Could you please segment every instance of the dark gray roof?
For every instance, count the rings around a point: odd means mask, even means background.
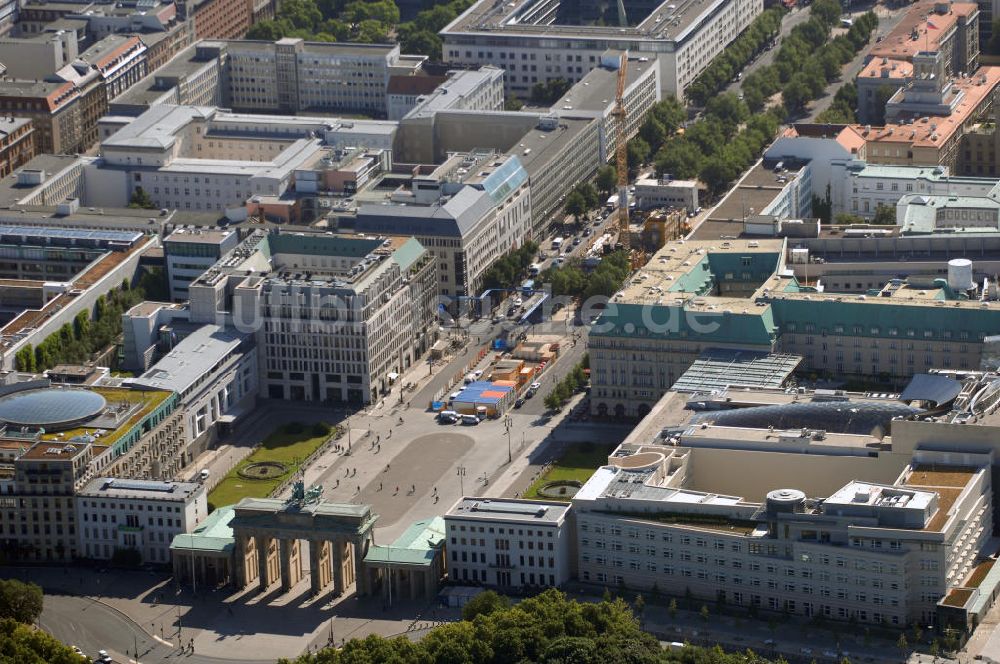
[[[807,402],[753,407],[701,413],[692,418],[692,423],[708,422],[721,426],[755,428],[796,429],[800,428],[819,429],[832,433],[868,435],[881,428],[882,433],[889,433],[893,418],[915,415],[925,411],[898,402],[888,401],[830,401],[826,402]]]
[[[945,376],[933,374],[918,374],[913,376],[906,388],[900,396],[900,400],[907,403],[914,401],[932,402],[937,406],[943,406],[953,401],[961,393],[962,385],[959,381]]]
[[[355,227],[358,232],[385,233],[404,235],[432,235],[461,237],[471,231],[480,220],[490,212],[494,205],[493,200],[487,192],[469,187],[465,187],[441,205],[424,206],[412,205],[383,205],[375,204],[363,205],[359,208]]]

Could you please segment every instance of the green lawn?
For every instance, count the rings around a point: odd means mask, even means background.
[[[551,499],[542,497],[537,494],[538,488],[551,481],[564,480],[575,480],[584,483],[591,477],[598,467],[606,465],[608,456],[617,445],[611,445],[591,443],[580,443],[568,447],[565,453],[543,474],[530,486],[522,497],[529,499]]]
[[[302,462],[326,441],[330,433],[318,435],[313,425],[302,425],[302,432],[292,433],[287,425],[270,434],[258,449],[232,469],[226,476],[208,495],[209,510],[239,502],[243,497],[265,497],[298,470]],[[237,474],[238,470],[252,463],[263,461],[279,461],[287,467],[284,474],[276,478],[255,480],[242,477]]]

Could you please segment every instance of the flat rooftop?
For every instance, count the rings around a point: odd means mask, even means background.
[[[78,494],[84,496],[129,499],[179,501],[185,501],[192,496],[204,490],[203,485],[194,482],[160,481],[102,477],[91,480]]]
[[[552,106],[552,110],[559,113],[569,113],[573,111],[588,111],[603,112],[614,106],[618,72],[617,67],[613,68],[598,66],[589,72]],[[635,56],[628,58],[626,70],[626,90],[653,68],[657,66],[656,57]],[[615,58],[619,57],[619,53],[614,53]]]
[[[948,11],[943,14],[935,12],[936,0],[922,0],[909,6],[904,16],[881,42],[874,45],[870,55],[874,58],[888,58],[900,60],[911,60],[914,55],[921,51],[931,51],[940,50],[941,42],[948,37],[958,23],[959,17],[968,17],[979,10],[977,3],[957,2],[947,3]],[[928,29],[927,21],[930,17],[936,29]]]
[[[128,385],[143,388],[173,391],[182,395],[203,376],[237,349],[246,336],[230,328],[224,328],[217,325],[204,325],[187,336],[153,366],[140,376],[126,381]]]
[[[496,36],[521,36],[526,35],[579,41],[583,39],[683,41],[699,26],[704,16],[718,12],[730,4],[729,0],[667,0],[656,7],[636,26],[621,28],[615,25],[560,25],[546,19],[539,23],[532,23],[532,14],[538,10],[548,14],[552,8],[551,3],[546,4],[543,0],[519,0],[498,4],[490,0],[480,0],[443,29],[439,34],[446,39],[453,34],[480,34]],[[624,4],[628,15],[631,3],[626,0]]]
[[[543,501],[463,497],[448,510],[445,517],[473,519],[480,517],[494,519],[500,518],[513,521],[539,525],[556,525],[564,519],[570,507],[568,504]]]
[[[763,254],[774,256],[771,272],[777,267],[777,260],[783,253],[784,241],[779,239],[762,239],[758,240],[735,240],[724,242],[694,241],[669,243],[659,250],[640,271],[633,276],[614,299],[624,303],[677,304],[677,300],[684,300],[688,305],[699,306],[701,302],[691,301],[692,297],[706,296],[704,299],[720,306],[746,306],[748,297],[730,297],[720,296],[710,293],[716,276],[711,269],[711,257],[724,254],[735,256],[736,262],[741,262],[742,257]]]
[[[932,531],[941,531],[947,523],[951,509],[964,489],[979,473],[981,469],[948,466],[942,467],[931,465],[916,465],[904,481],[905,486],[938,493],[939,498],[938,509],[925,526],[923,530]]]
[[[791,180],[795,178],[800,167],[796,165],[793,169],[784,169],[780,172],[775,171],[775,165],[773,161],[768,163],[761,161],[751,168],[745,175],[709,213],[707,220],[711,222],[730,222],[735,221],[742,222],[755,215],[763,214],[765,209],[775,201]]]
[[[1000,84],[1000,67],[980,67],[974,74],[953,79],[953,89],[955,93],[962,92],[961,98],[948,116],[907,115],[902,118],[912,122],[889,124],[869,129],[861,125],[854,125],[855,130],[869,143],[888,144],[895,143],[925,148],[939,148],[945,144],[959,128],[963,126],[974,114],[983,110],[988,106],[987,100]]]
[[[164,239],[164,243],[202,244],[217,245],[234,235],[235,231],[231,230],[221,230],[207,229],[201,230],[177,229]]]
[[[543,130],[536,127],[527,132],[507,153],[517,155],[528,174],[533,175],[543,168],[555,166],[553,159],[568,145],[578,140],[581,134],[598,121],[594,119],[582,119],[560,118],[558,127],[550,130]]]
[[[880,56],[878,57],[873,57],[858,75],[858,78],[885,79],[893,79],[908,78],[912,76],[914,68],[912,63],[906,60],[893,58],[886,56]]]

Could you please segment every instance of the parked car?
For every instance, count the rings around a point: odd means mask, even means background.
[[[541,383],[539,382],[535,382],[531,383],[530,388],[532,390],[537,390],[541,387]]]
[[[461,415],[461,421],[463,425],[479,425],[480,421],[479,417],[475,415]]]
[[[575,246],[579,245],[581,242],[581,238],[577,237],[576,236],[573,240],[572,244]]]
[[[517,409],[521,408],[525,402],[525,398],[522,397],[515,400],[514,404],[514,408]]]
[[[478,369],[474,371],[470,374],[477,380],[482,377],[483,373],[483,370],[478,370]]]

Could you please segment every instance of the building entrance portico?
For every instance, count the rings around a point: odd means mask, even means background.
[[[373,526],[378,517],[369,506],[329,503],[318,499],[318,493],[311,491],[306,499],[302,486],[298,485],[291,500],[245,498],[234,507],[235,513],[231,524],[235,541],[235,580],[240,589],[256,583],[262,592],[280,581],[282,592],[286,592],[303,579],[307,556],[313,595],[319,594],[332,585],[334,592],[341,595],[355,582],[358,595],[369,595],[370,588],[362,567],[364,557],[373,543]]]

